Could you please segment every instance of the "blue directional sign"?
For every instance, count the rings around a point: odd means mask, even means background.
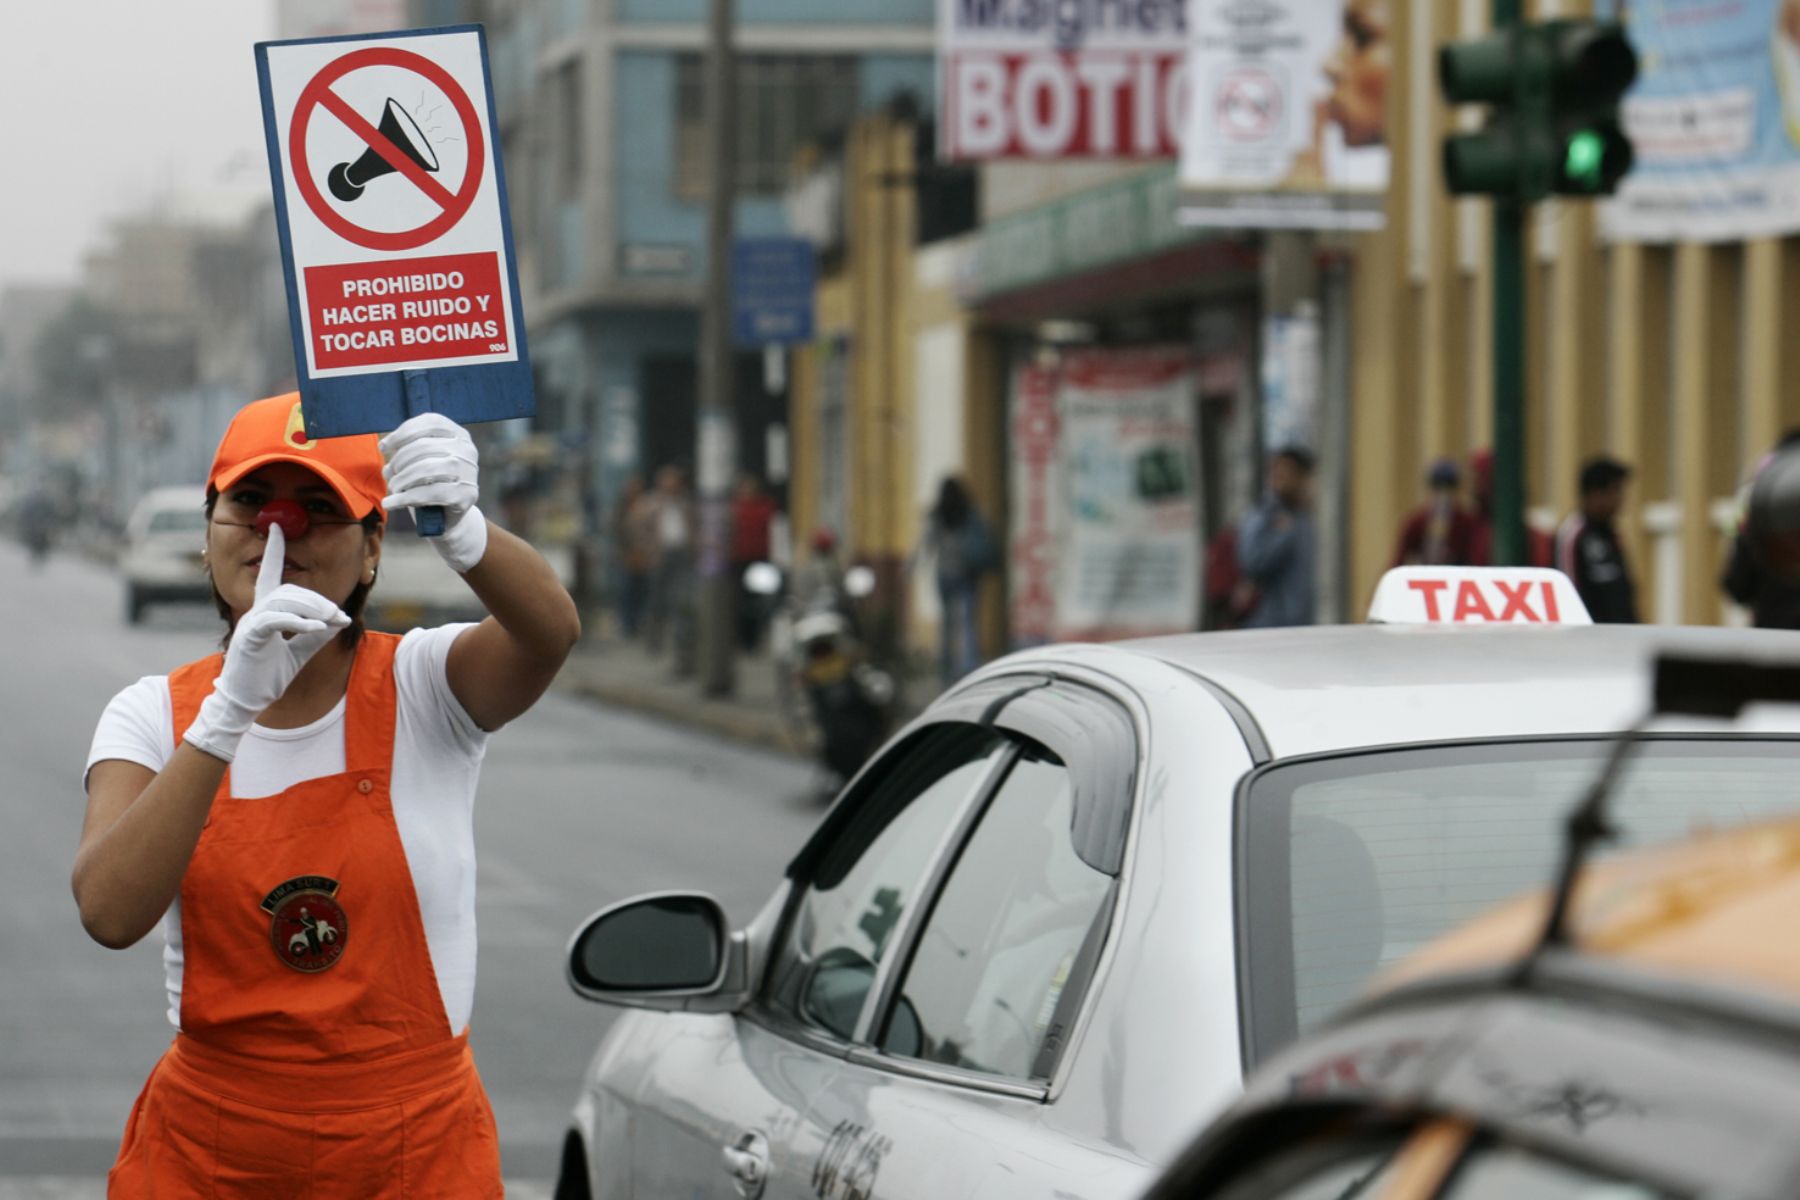
[[[742,348],[801,343],[812,340],[814,324],[815,252],[811,242],[794,238],[747,238],[733,243],[731,299],[734,342]]]

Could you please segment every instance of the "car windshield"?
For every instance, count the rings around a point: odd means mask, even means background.
[[[191,508],[159,510],[151,513],[146,531],[152,533],[203,531],[206,527],[208,519],[204,510],[198,507]]]
[[[1565,817],[1597,777],[1610,742],[1556,739],[1407,749],[1310,760],[1267,770],[1247,790],[1239,823],[1246,835],[1238,866],[1245,943],[1243,1004],[1252,1063],[1309,1030],[1359,993],[1379,969],[1510,897],[1549,885],[1560,853]],[[1796,809],[1799,739],[1719,735],[1655,737],[1643,746],[1614,789],[1611,814],[1622,836],[1605,848],[1605,855]]]

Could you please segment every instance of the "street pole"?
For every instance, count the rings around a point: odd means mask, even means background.
[[[734,216],[736,127],[732,44],[733,0],[710,0],[709,32],[705,63],[706,150],[710,171],[708,202],[708,264],[701,324],[697,466],[702,525],[698,561],[698,629],[702,690],[708,696],[728,696],[734,692],[736,580],[732,579],[730,557],[730,491],[735,464],[734,355],[730,315],[731,261]]]
[[[1493,417],[1492,506],[1493,565],[1524,565],[1527,557],[1524,517],[1524,446],[1524,226],[1527,207],[1519,198],[1501,197],[1493,205]],[[1516,30],[1521,22],[1520,0],[1492,0],[1491,14],[1494,31]],[[1523,128],[1514,136],[1525,136]]]
[[[1524,206],[1514,199],[1497,199],[1493,209],[1493,287],[1494,389],[1492,487],[1493,565],[1525,565],[1527,557],[1524,505],[1524,297],[1523,274]]]

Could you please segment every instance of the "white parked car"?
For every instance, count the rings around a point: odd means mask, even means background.
[[[567,972],[580,995],[633,1008],[604,1036],[574,1107],[559,1197],[741,1196],[787,1200],[1118,1200],[1139,1195],[1205,1121],[1239,1092],[1246,1072],[1319,1023],[1385,964],[1552,872],[1563,816],[1597,773],[1607,739],[1649,710],[1650,661],[1662,647],[1753,654],[1785,643],[1786,633],[1590,626],[1568,580],[1554,572],[1417,570],[1387,579],[1374,615],[1395,623],[1183,636],[1121,644],[1051,646],[1002,659],[948,692],[880,753],[845,791],[748,928],[734,931],[706,894],[670,891],[602,909],[571,940]],[[1696,721],[1659,728],[1626,779],[1617,813],[1628,845],[1789,806],[1800,755],[1800,723],[1749,733]]]
[[[207,520],[204,508],[205,486],[195,485],[156,488],[145,494],[134,508],[125,530],[126,543],[119,565],[125,588],[125,614],[130,624],[140,623],[147,608],[153,604],[207,602],[213,596],[202,558]]]

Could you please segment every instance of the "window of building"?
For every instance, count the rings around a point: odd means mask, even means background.
[[[847,56],[748,54],[736,58],[734,109],[737,123],[736,189],[740,195],[780,195],[788,184],[793,159],[798,147],[846,129],[856,113],[858,80],[855,59]],[[685,54],[677,57],[677,131],[675,189],[678,198],[693,201],[704,199],[708,188],[703,55]]]

